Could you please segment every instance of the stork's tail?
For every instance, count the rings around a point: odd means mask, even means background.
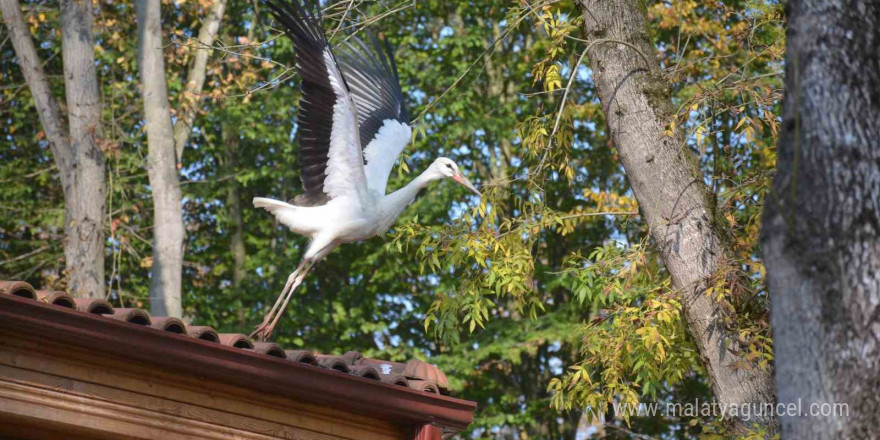
[[[280,201],[268,198],[259,197],[255,197],[253,200],[254,207],[259,208],[263,208],[273,214],[277,215],[278,211],[285,208],[295,209],[295,206],[289,204],[285,202]]]
[[[260,197],[253,198],[253,205],[257,208],[263,208],[275,216],[278,222],[297,232],[302,233],[301,226],[297,220],[298,215],[301,208],[291,204],[273,199]]]

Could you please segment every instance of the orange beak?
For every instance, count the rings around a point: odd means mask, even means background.
[[[475,187],[466,177],[459,173],[452,176],[452,179],[474,193],[479,197],[481,197],[481,194]]]

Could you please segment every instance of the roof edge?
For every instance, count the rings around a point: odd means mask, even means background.
[[[9,295],[0,295],[0,331],[60,340],[70,345],[159,367],[178,374],[192,376],[194,371],[199,371],[199,376],[275,396],[283,397],[408,425],[429,423],[458,430],[466,428],[473,420],[476,402],[418,391],[296,362],[292,362],[184,336],[97,315],[82,313]],[[129,350],[134,345],[139,350]]]

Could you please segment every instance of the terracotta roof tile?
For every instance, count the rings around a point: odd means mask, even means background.
[[[254,342],[254,351],[258,353],[280,358],[285,360],[287,357],[282,347],[276,343],[270,342]]]
[[[425,380],[410,380],[409,385],[410,387],[418,390],[436,394],[440,394],[439,386],[436,382]]]
[[[384,375],[398,375],[410,380],[427,380],[437,385],[444,392],[449,389],[448,380],[443,372],[436,367],[423,361],[415,360],[411,360],[406,363],[393,362],[371,359],[364,359],[359,362],[375,366]]]
[[[319,354],[315,356],[317,360],[319,366],[329,369],[337,370],[344,373],[348,373],[350,371],[350,367],[341,356],[327,355]]]
[[[151,327],[157,329],[178,334],[188,335],[187,326],[181,319],[172,317],[153,317],[151,320]]]
[[[99,315],[136,325],[195,338],[286,360],[315,366],[382,382],[388,384],[407,387],[417,390],[437,394],[448,394],[448,381],[444,373],[437,368],[425,362],[414,360],[404,363],[365,358],[360,352],[350,351],[340,356],[335,355],[319,354],[309,350],[286,350],[278,344],[270,342],[253,342],[245,334],[227,333],[219,334],[216,330],[208,326],[188,325],[178,318],[157,316],[152,318],[145,310],[134,308],[115,308],[105,299],[94,299],[72,298],[66,292],[52,291],[37,291],[29,283],[18,281],[0,281],[0,294],[7,294],[35,300],[61,307],[74,309],[79,312]]]
[[[342,356],[342,360],[349,365],[357,365],[359,361],[363,360],[363,356],[360,352],[352,351],[348,351]]]
[[[20,281],[0,281],[0,292],[32,299],[36,299],[36,293],[34,288],[28,283]]]
[[[288,360],[295,362],[305,363],[306,364],[315,366],[319,366],[316,358],[314,353],[308,350],[284,350]]]
[[[91,298],[74,298],[76,310],[88,313],[104,315],[112,315],[114,311],[113,306],[107,301],[103,299]]]
[[[38,300],[46,303],[74,309],[76,308],[75,300],[65,292],[57,291],[48,291],[40,290],[35,292]]]
[[[142,309],[130,308],[115,308],[111,316],[115,319],[138,325],[151,326],[151,319],[148,313]]]
[[[409,387],[410,385],[408,380],[405,376],[398,374],[387,374],[389,375],[382,374],[380,378],[382,382],[394,385]]]
[[[379,371],[375,368],[369,365],[355,365],[350,368],[350,373],[358,376],[370,379],[377,380],[381,380],[381,375]]]
[[[242,334],[225,333],[221,333],[219,336],[219,342],[224,345],[229,346],[236,348],[252,349],[254,348],[254,344],[246,335]]]
[[[187,326],[187,334],[191,337],[198,339],[219,343],[220,341],[219,335],[216,330],[211,327],[207,326]]]
[[[448,380],[442,371],[430,364],[417,360],[409,360],[406,364],[404,375],[409,378],[431,381],[436,384],[441,388],[448,389]]]

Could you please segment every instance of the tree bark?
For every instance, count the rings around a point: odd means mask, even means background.
[[[238,187],[238,183],[232,178],[227,189],[227,206],[231,225],[232,223],[232,235],[230,241],[230,249],[233,255],[234,262],[233,273],[233,287],[239,288],[246,277],[246,251],[243,234],[243,228],[242,209]]]
[[[226,204],[231,235],[230,240],[230,250],[233,256],[233,278],[232,285],[237,293],[246,277],[246,249],[244,239],[244,229],[239,188],[239,184],[234,178],[230,178],[227,185],[227,199]],[[240,140],[233,127],[224,127],[222,133],[222,139],[227,148],[226,170],[230,176],[234,174],[240,146]]]
[[[198,35],[199,47],[196,51],[194,59],[188,71],[186,85],[177,114],[177,121],[174,127],[173,135],[177,161],[178,165],[182,164],[182,155],[192,130],[193,123],[197,108],[197,104],[201,101],[200,94],[205,83],[207,61],[211,52],[210,48],[216,39],[225,9],[227,0],[215,0],[209,13],[204,19]]]
[[[62,54],[69,123],[69,131],[64,131],[60,107],[52,95],[43,68],[22,15],[20,6],[16,0],[0,0],[0,6],[24,77],[30,89],[55,162],[58,169],[65,199],[65,258],[69,292],[76,297],[104,297],[104,223],[105,197],[104,155],[100,147],[101,134],[101,106],[94,61],[91,11],[89,2],[63,1],[61,5],[62,37]]]
[[[244,228],[242,214],[242,205],[240,199],[240,194],[237,181],[230,179],[227,188],[227,200],[226,204],[229,217],[230,226],[232,234],[230,238],[230,251],[233,257],[232,280],[232,289],[233,295],[240,298],[242,293],[241,287],[246,277],[247,272],[246,263],[247,257],[246,248],[244,240]],[[243,328],[247,323],[247,308],[240,305],[237,312],[238,324]]]
[[[715,397],[720,404],[774,403],[774,382],[771,374],[756,367],[742,368],[748,363],[740,352],[736,336],[723,322],[724,311],[705,291],[716,272],[727,263],[732,253],[722,239],[723,231],[716,220],[714,203],[696,159],[687,147],[681,131],[668,138],[663,133],[674,115],[670,95],[670,88],[656,60],[656,51],[647,29],[645,3],[641,0],[580,0],[587,35],[593,43],[588,53],[595,83],[606,118],[610,136],[617,148],[624,168],[652,237],[671,276],[673,286],[680,292],[685,319],[703,360]],[[774,416],[756,417],[750,419],[728,418],[729,426],[733,433],[746,432],[753,423],[759,423],[774,432],[777,422]]]
[[[779,403],[800,402],[804,416],[781,418],[783,439],[875,438],[880,420],[880,286],[880,151],[877,144],[880,134],[880,5],[873,1],[792,0],[789,5],[783,128],[778,146],[778,169],[771,194],[767,197],[762,238],[772,303],[772,321]],[[845,402],[848,415],[812,416],[807,413],[813,404],[824,405]]]
[[[90,1],[76,0],[63,0],[61,4],[62,38],[62,53],[69,128],[69,140],[72,151],[72,197],[66,197],[66,235],[65,252],[69,277],[68,291],[78,297],[104,297],[104,223],[106,186],[105,179],[104,154],[100,146],[103,133],[101,126],[101,106],[94,55],[93,21]]]
[[[160,0],[137,0],[140,75],[144,100],[144,109],[148,146],[148,172],[154,203],[153,258],[150,289],[150,300],[151,310],[154,315],[182,317],[181,289],[182,283],[183,243],[185,236],[181,202],[181,193],[176,164],[176,156],[167,90],[161,32]]]

